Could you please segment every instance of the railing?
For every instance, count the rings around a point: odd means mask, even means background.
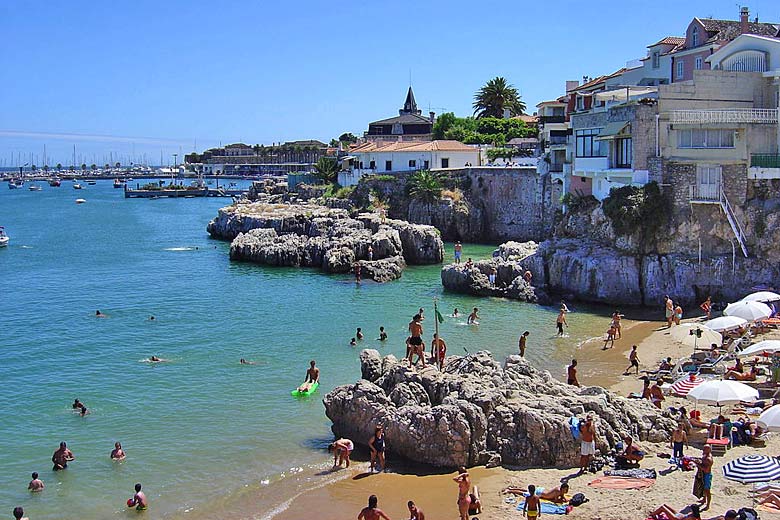
[[[723,189],[723,181],[721,176],[717,183],[697,184],[690,186],[690,203],[704,203],[717,204],[721,207],[745,257],[748,257],[746,242],[745,232],[731,206]]]
[[[714,203],[720,203],[721,183],[713,183],[711,184],[695,184],[690,186],[690,202],[697,203],[695,202]]]
[[[538,116],[538,124],[555,123],[563,123],[567,120],[565,116],[561,115],[562,116]]]
[[[772,168],[780,168],[780,154],[751,154],[751,160],[750,165],[751,167]]]
[[[671,123],[692,124],[715,123],[738,123],[776,124],[778,121],[778,109],[716,109],[714,110],[675,110],[668,112]]]
[[[748,258],[748,253],[745,241],[745,233],[732,208],[721,186],[720,194],[721,202],[721,206],[736,237],[744,256]]]
[[[549,141],[549,145],[563,145],[567,144],[568,138],[567,136],[550,136]]]

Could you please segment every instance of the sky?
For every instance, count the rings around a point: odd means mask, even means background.
[[[0,4],[0,167],[44,162],[44,144],[47,164],[71,164],[75,146],[77,163],[131,162],[168,163],[188,152],[237,141],[268,144],[297,139],[329,140],[347,131],[361,136],[370,121],[393,116],[402,105],[410,78],[420,110],[470,115],[474,92],[491,77],[504,76],[518,88],[531,114],[537,102],[564,94],[564,81],[611,72],[646,54],[646,46],[668,35],[682,35],[693,16],[738,19],[739,4],[728,0],[658,0],[654,2],[627,0],[466,1],[344,0],[337,2],[293,1],[119,0],[110,2],[6,0]],[[780,22],[780,1],[755,0],[748,3],[752,17]]]

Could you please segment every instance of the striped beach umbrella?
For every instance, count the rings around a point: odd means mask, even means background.
[[[689,375],[679,379],[671,385],[671,392],[676,395],[682,397],[687,396],[692,389],[705,381],[704,379],[700,378],[694,374]]]
[[[780,462],[776,459],[767,456],[759,455],[746,455],[730,462],[723,466],[722,470],[725,478],[743,483],[743,484],[770,481],[780,479]]]

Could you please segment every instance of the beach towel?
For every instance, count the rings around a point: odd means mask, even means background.
[[[657,479],[657,472],[653,469],[648,469],[636,468],[625,470],[626,469],[612,470],[608,470],[604,471],[604,476],[628,477],[632,478],[649,479]]]
[[[609,489],[637,490],[651,487],[656,480],[647,478],[638,478],[614,476],[606,476],[604,477],[600,477],[588,483],[588,486],[596,488]]]
[[[567,514],[572,506],[560,505],[556,504],[550,501],[542,500],[540,504],[542,514],[554,514],[563,515]],[[525,504],[525,499],[524,501],[519,502],[517,508],[518,511],[522,511]]]
[[[698,470],[694,478],[692,494],[700,499],[704,497],[704,475],[705,474]]]

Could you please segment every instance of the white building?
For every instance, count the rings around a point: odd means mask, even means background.
[[[451,140],[436,140],[425,142],[365,142],[350,150],[350,155],[342,159],[345,168],[339,175],[339,185],[346,186],[355,185],[364,174],[383,174],[430,169],[460,168],[480,165],[479,148]]]

